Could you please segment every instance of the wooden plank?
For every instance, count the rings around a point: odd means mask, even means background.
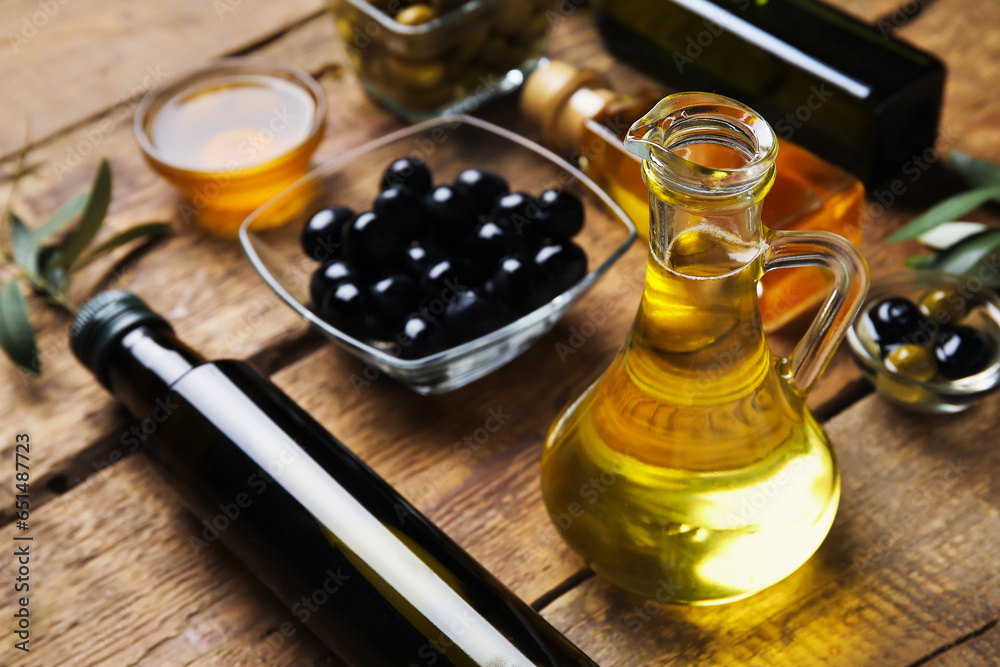
[[[26,116],[30,119],[34,141],[40,141],[87,118],[136,99],[157,83],[203,60],[242,50],[322,10],[322,0],[299,0],[280,2],[261,0],[224,0],[214,3],[196,1],[172,2],[109,0],[103,2],[14,0],[0,4],[0,34],[4,35],[4,57],[0,59],[0,78],[11,91],[0,106],[0,157],[7,156],[21,147]],[[334,42],[325,48],[338,48]]]
[[[995,78],[994,70],[990,64],[1000,60],[1000,5],[994,2],[936,2],[927,6],[918,19],[910,22],[898,31],[899,36],[921,46],[943,59],[948,67],[942,125],[950,130],[955,139],[951,147],[996,162],[1000,162],[1000,91],[995,85],[985,84]]]
[[[943,646],[938,654],[919,666],[936,667],[994,667],[1000,663],[1000,634],[997,630],[997,621],[995,617],[990,621],[974,635],[955,645]],[[991,609],[994,614],[1000,612],[1000,605],[994,605]]]
[[[1000,424],[1000,396],[994,395],[969,413],[955,416],[919,416],[890,407],[875,396],[868,397],[832,420],[826,427],[837,446],[843,478],[843,499],[834,527],[819,551],[803,568],[781,583],[736,605],[702,608],[676,607],[620,592],[599,578],[587,581],[546,608],[543,614],[604,666],[647,664],[835,665],[910,664],[999,616],[995,596],[987,592],[996,586],[995,562],[1000,545],[1000,518],[995,472],[1000,463],[1000,451],[990,445]]]
[[[29,654],[13,649],[12,623],[3,627],[2,663],[11,666],[87,665],[113,667],[128,664],[304,665],[333,664],[326,649],[222,547],[206,549],[195,555],[186,539],[202,528],[182,506],[174,491],[154,473],[145,457],[135,456],[31,515],[29,603],[31,615]],[[6,552],[0,569],[5,581],[13,581],[18,566]],[[15,596],[6,594],[0,602],[0,613],[11,619],[17,604]]]

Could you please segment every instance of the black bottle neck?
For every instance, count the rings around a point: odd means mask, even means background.
[[[204,358],[180,341],[168,327],[153,324],[139,326],[124,335],[109,356],[107,372],[109,388],[114,395],[127,406],[131,413],[138,417],[146,415],[177,380],[190,370],[205,362]]]

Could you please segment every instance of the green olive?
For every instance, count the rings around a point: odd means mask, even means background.
[[[923,296],[920,302],[920,308],[924,315],[940,324],[956,324],[966,315],[967,305],[964,299],[954,291],[941,289],[937,289],[929,292]]]
[[[911,344],[906,344],[895,348],[886,355],[884,362],[887,369],[900,375],[919,381],[927,381],[934,377],[937,371],[935,363],[930,353],[926,348]]]
[[[394,55],[389,55],[385,58],[386,70],[397,80],[400,85],[416,89],[430,88],[442,83],[445,78],[445,68],[442,63],[434,61],[421,62],[405,60]]]
[[[346,45],[351,45],[355,37],[353,25],[349,19],[339,18],[336,21],[336,28],[342,39]]]
[[[404,25],[415,26],[425,24],[437,17],[434,9],[428,5],[424,4],[414,4],[402,10],[396,15],[395,20],[399,23]]]

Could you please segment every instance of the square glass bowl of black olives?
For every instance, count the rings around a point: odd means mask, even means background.
[[[873,281],[865,304],[848,333],[848,341],[855,360],[882,396],[893,403],[921,412],[952,413],[968,409],[1000,384],[1000,302],[994,289],[976,278],[969,278],[931,271],[906,271]]]
[[[433,120],[395,132],[322,165],[248,218],[240,229],[241,244],[260,275],[286,303],[343,348],[417,392],[431,394],[453,390],[483,376],[515,358],[554,326],[566,311],[621,257],[637,236],[633,224],[609,196],[569,163],[533,142],[479,119],[459,115]],[[272,216],[287,216],[289,210],[301,211],[290,225],[276,229],[265,228]]]

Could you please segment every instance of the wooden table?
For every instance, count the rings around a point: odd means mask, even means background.
[[[894,409],[873,395],[841,351],[811,401],[836,444],[843,475],[843,501],[831,533],[817,554],[789,579],[743,602],[711,609],[665,606],[620,592],[587,571],[562,542],[542,507],[536,471],[544,435],[556,412],[604,368],[622,341],[638,300],[645,249],[637,246],[554,331],[511,365],[461,391],[424,399],[383,377],[357,389],[351,379],[363,375],[363,364],[321,342],[257,278],[235,242],[211,238],[179,221],[175,193],[144,165],[132,137],[131,114],[140,95],[158,80],[216,55],[261,53],[304,67],[319,79],[332,104],[320,161],[400,126],[398,121],[369,101],[346,66],[331,20],[318,0],[92,1],[8,0],[0,6],[0,80],[5,84],[0,112],[0,199],[6,199],[27,113],[31,116],[33,145],[16,209],[35,223],[89,183],[99,155],[111,159],[115,186],[108,229],[150,219],[175,219],[175,233],[147,250],[91,266],[77,282],[77,299],[105,285],[133,289],[173,322],[180,336],[209,357],[246,357],[309,410],[468,551],[602,665],[995,665],[1000,663],[1000,448],[1000,395],[957,417],[920,417]],[[30,655],[13,649],[11,584],[17,568],[6,545],[0,563],[0,663],[12,665],[273,665],[337,664],[296,620],[221,545],[195,555],[186,540],[200,528],[141,454],[133,455],[120,439],[133,422],[77,363],[67,348],[67,318],[51,310],[34,308],[45,371],[40,379],[27,378],[0,363],[1,519],[7,541],[12,537],[13,441],[19,431],[32,434],[32,630]],[[939,55],[950,67],[940,146],[1000,161],[1000,5],[988,0],[834,0],[836,4]],[[875,276],[895,269],[917,247],[883,243],[890,231],[960,185],[937,161],[865,230],[865,251]],[[606,55],[584,9],[557,23],[550,51],[557,57],[610,72],[622,91],[640,85],[643,78]],[[565,365],[553,348],[612,295],[623,303]],[[512,417],[468,462],[452,454],[451,445],[480,426],[494,408]],[[483,110],[486,117],[528,133],[509,100]],[[982,210],[970,218],[996,222],[998,217]]]

